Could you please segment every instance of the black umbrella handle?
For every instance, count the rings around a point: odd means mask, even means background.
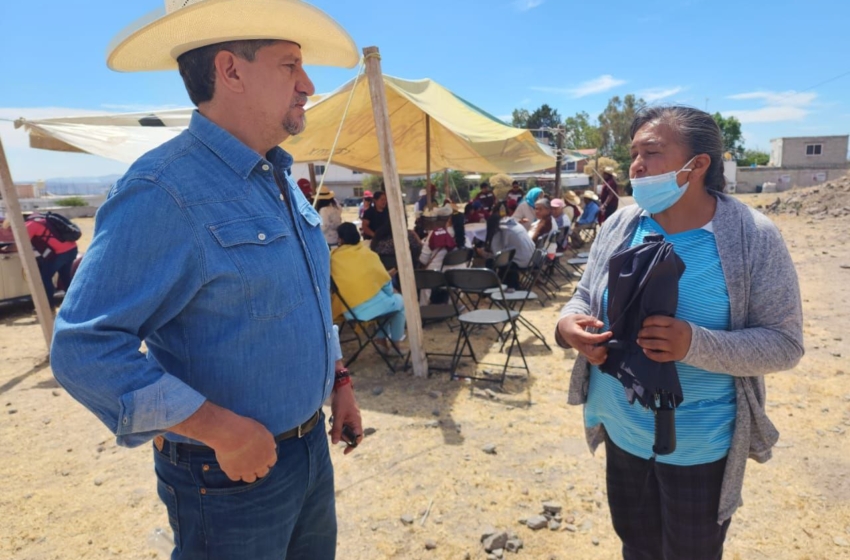
[[[653,452],[657,455],[667,455],[675,451],[676,445],[675,408],[675,402],[672,394],[662,392],[659,396],[658,407],[655,411],[655,442],[653,446]]]

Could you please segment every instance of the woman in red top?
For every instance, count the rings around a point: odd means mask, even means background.
[[[51,309],[56,309],[55,294],[56,288],[53,282],[53,277],[58,273],[62,285],[66,287],[70,286],[73,265],[78,253],[78,248],[76,242],[68,242],[62,241],[55,237],[47,225],[44,217],[34,216],[26,221],[26,227],[36,255],[41,277]]]

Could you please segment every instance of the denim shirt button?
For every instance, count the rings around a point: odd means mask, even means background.
[[[282,194],[280,194],[279,197],[281,201],[284,201],[285,199],[284,195]]]
[[[128,417],[125,416],[122,421],[122,424],[126,426],[129,422],[129,421]]]
[[[268,172],[270,170],[270,166],[267,164],[263,164],[262,166],[262,170],[266,172]]]
[[[258,234],[258,238],[261,242],[262,241],[266,240],[266,234],[262,233],[260,233]]]

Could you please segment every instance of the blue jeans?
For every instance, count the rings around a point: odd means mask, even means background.
[[[265,477],[250,484],[232,481],[222,472],[212,451],[187,451],[166,441],[161,452],[153,447],[159,497],[165,503],[175,542],[172,560],[332,560],[335,556],[337,531],[332,464],[330,460],[328,441],[323,414],[318,424],[303,438],[293,438],[278,442],[278,461]]]
[[[58,272],[60,281],[64,286],[66,290],[70,286],[72,265],[78,254],[78,249],[75,248],[71,250],[57,255],[51,260],[39,259],[38,265],[41,277],[50,307],[55,309],[56,305],[55,296],[56,287],[53,282],[53,278]]]

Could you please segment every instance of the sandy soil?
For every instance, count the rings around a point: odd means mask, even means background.
[[[604,450],[591,457],[583,440],[581,409],[565,405],[568,374],[574,354],[557,348],[550,352],[530,336],[524,342],[532,372],[529,380],[513,378],[492,399],[481,391],[489,386],[452,382],[439,372],[429,379],[414,379],[406,374],[390,375],[369,350],[352,366],[365,424],[377,430],[354,455],[343,457],[341,448],[334,450],[339,521],[339,557],[360,560],[391,558],[486,559],[479,541],[481,529],[488,524],[515,532],[525,542],[518,558],[616,558],[619,543],[611,528],[604,488]],[[5,481],[0,497],[0,558],[36,560],[60,558],[166,558],[155,538],[157,528],[168,528],[165,510],[156,496],[150,448],[118,449],[111,434],[54,382],[34,314],[28,308],[0,309],[0,459]],[[849,217],[783,213],[772,216],[787,240],[798,270],[804,299],[807,354],[795,370],[768,376],[769,413],[782,434],[773,460],[763,466],[750,461],[744,492],[745,505],[733,519],[727,543],[727,559],[850,559],[850,505],[850,350],[850,295]],[[543,500],[559,500],[577,530],[532,531],[517,521],[540,512]],[[531,305],[526,316],[548,334],[571,289],[566,287],[559,298],[545,306]],[[455,337],[440,326],[426,328],[427,349],[443,352]],[[502,358],[485,333],[478,337],[477,350],[490,350],[488,362]],[[743,196],[752,205],[771,203],[777,195]],[[411,527],[399,521],[407,513],[417,518]],[[481,451],[486,444],[496,444],[495,456]],[[428,538],[437,542],[435,550],[424,549]],[[92,221],[81,220],[89,239]]]

